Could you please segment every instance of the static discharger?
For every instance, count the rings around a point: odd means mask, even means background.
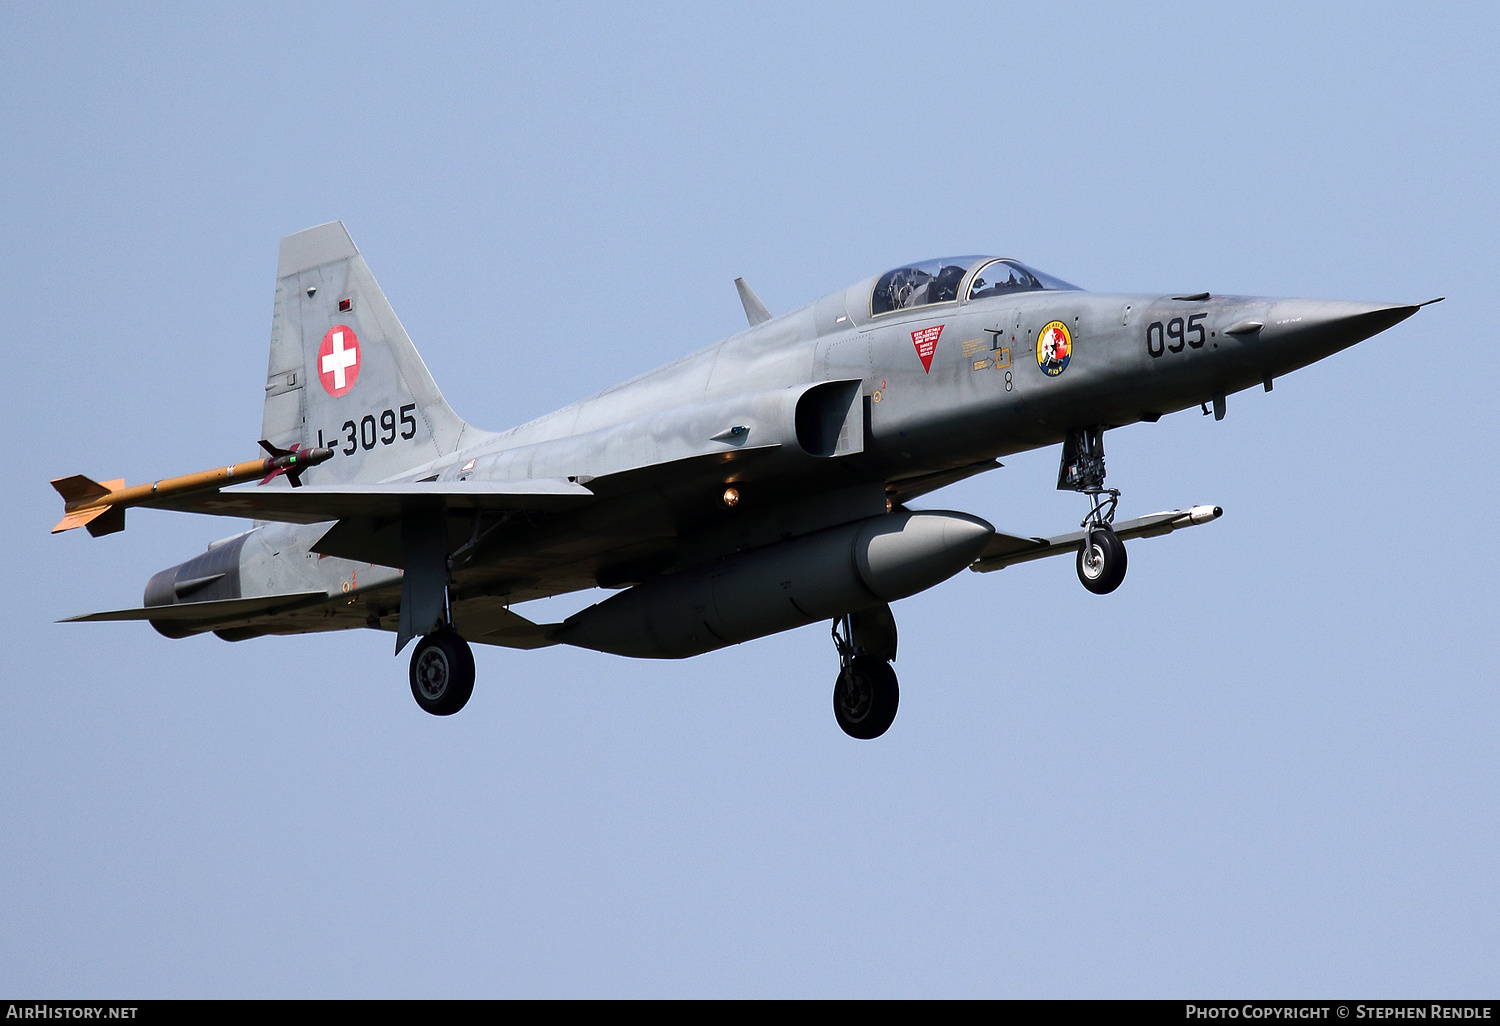
[[[123,478],[100,483],[80,474],[52,480],[51,484],[65,500],[65,516],[51,531],[57,533],[83,526],[95,537],[124,530],[124,511],[127,507],[149,504],[151,500],[206,490],[214,490],[260,478],[262,485],[284,473],[293,487],[300,487],[302,472],[331,458],[334,454],[330,448],[301,449],[295,443],[290,450],[279,449],[263,439],[259,444],[269,455],[265,458],[125,488]]]

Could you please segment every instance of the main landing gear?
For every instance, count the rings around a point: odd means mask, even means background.
[[[833,621],[832,636],[840,659],[840,672],[834,687],[833,704],[835,717],[841,729],[851,737],[863,740],[879,737],[889,728],[895,717],[899,703],[899,689],[896,675],[890,665],[896,654],[896,626],[888,605],[883,605],[846,615]]]
[[[472,694],[475,675],[475,661],[468,643],[453,629],[449,595],[451,560],[445,516],[441,508],[412,510],[401,520],[401,537],[405,559],[395,652],[399,653],[412,638],[421,638],[412,654],[409,671],[412,694],[420,707],[431,715],[450,716],[463,708]],[[477,538],[480,524],[476,518],[474,531]]]
[[[440,716],[452,715],[462,709],[471,696],[475,677],[475,665],[472,652],[466,641],[450,627],[444,626],[424,636],[413,652],[409,672],[412,694],[423,711]]]
[[[1107,594],[1118,588],[1126,574],[1127,556],[1124,544],[1113,531],[1112,525],[1120,494],[1119,490],[1105,487],[1105,469],[1102,425],[1070,431],[1064,443],[1057,487],[1061,490],[1075,490],[1089,497],[1092,506],[1081,524],[1084,536],[1077,557],[1077,574],[1085,588],[1095,594]]]

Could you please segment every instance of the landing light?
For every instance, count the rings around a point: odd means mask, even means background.
[[[724,490],[722,497],[722,501],[727,508],[733,508],[738,504],[740,497],[738,490],[733,487],[729,487]]]

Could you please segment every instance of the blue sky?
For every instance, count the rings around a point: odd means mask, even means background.
[[[1493,996],[1500,966],[1500,710],[1494,588],[1497,88],[1496,18],[1488,5],[827,5],[131,6],[9,3],[0,8],[0,241],[9,491],[3,510],[5,685],[0,691],[0,991],[75,996]],[[889,735],[869,744],[844,738],[830,714],[834,651],[816,626],[684,662],[634,662],[589,652],[479,650],[476,697],[451,721],[420,714],[386,634],[170,642],[141,625],[56,625],[57,617],[138,603],[146,577],[236,530],[235,523],[136,511],[124,535],[47,537],[61,507],[47,480],[74,472],[135,482],[251,457],[257,437],[278,239],[335,217],[344,220],[456,411],[486,428],[518,423],[726,336],[744,323],[731,280],[742,274],[777,313],[906,260],[997,251],[1089,288],[1445,302],[1350,351],[1230,402],[1223,423],[1188,412],[1110,434],[1108,453],[1124,516],[1206,501],[1226,508],[1218,524],[1132,546],[1130,579],[1106,600],[1086,594],[1063,559],[959,578],[898,604],[902,710]],[[1021,533],[1054,533],[1078,521],[1078,498],[1055,492],[1055,449],[927,498]],[[536,613],[557,616],[591,600],[574,595]]]

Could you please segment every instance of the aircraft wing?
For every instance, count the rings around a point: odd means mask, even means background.
[[[1055,555],[1077,553],[1085,534],[1080,530],[1049,538],[1013,536],[997,532],[970,569],[980,572],[995,571],[1014,564]],[[1164,511],[1113,524],[1114,533],[1122,540],[1166,534],[1176,530],[1210,522],[1223,514],[1219,506],[1198,505],[1186,510]]]
[[[484,481],[419,482],[376,484],[306,485],[300,488],[262,488],[252,485],[160,498],[140,504],[153,508],[300,524],[309,524],[349,518],[399,518],[406,508],[439,506],[454,511],[566,511],[594,498],[593,491],[576,482],[561,478]]]
[[[653,463],[597,477],[402,482],[303,486],[299,488],[264,488],[253,484],[179,494],[155,495],[133,504],[149,508],[307,525],[337,520],[397,520],[408,509],[438,507],[456,513],[490,512],[566,513],[578,509],[603,495],[664,486],[675,488],[692,485],[698,476],[721,474],[726,464],[746,461],[780,448],[772,444]]]

